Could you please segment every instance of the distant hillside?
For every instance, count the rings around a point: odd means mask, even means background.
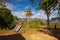
[[[22,20],[27,21],[28,19],[28,18],[19,18],[17,19],[21,21]],[[32,20],[34,18],[30,18],[29,20]]]
[[[53,18],[49,21],[54,22],[60,22],[60,17],[55,17],[57,18]]]
[[[29,19],[27,18],[19,18],[17,19],[21,21],[22,20],[27,21]],[[34,18],[30,18],[29,20],[34,20]],[[45,20],[37,18],[37,19],[45,21]]]
[[[21,20],[19,21],[23,20],[27,21],[27,18],[18,18],[18,20]]]

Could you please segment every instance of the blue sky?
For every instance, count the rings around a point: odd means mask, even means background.
[[[24,11],[26,10],[27,8],[31,8],[32,9],[32,13],[35,15],[31,16],[31,18],[35,18],[36,17],[36,18],[40,18],[40,19],[47,19],[46,15],[44,14],[44,11],[40,10],[39,11],[36,10],[37,5],[33,6],[29,0],[6,0],[7,7],[6,8],[10,9],[12,11],[12,13],[14,16],[17,16],[18,18],[26,18],[25,13]],[[57,13],[58,11],[54,11],[52,14],[51,13],[50,20],[52,17],[56,17],[57,16]],[[38,2],[39,0],[37,0]],[[41,0],[40,0],[41,1]]]
[[[29,7],[33,10],[36,6],[32,6],[31,2],[28,0],[8,0],[5,2],[12,4],[14,7],[12,11],[23,11],[27,8]]]

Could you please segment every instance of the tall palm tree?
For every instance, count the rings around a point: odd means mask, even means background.
[[[32,11],[29,7],[26,11],[26,14],[25,14],[28,20],[27,19],[28,24],[27,26],[28,28],[30,16],[34,15],[32,13]]]
[[[51,8],[55,8],[56,4],[57,6],[58,0],[42,0],[42,2],[39,2],[38,5],[39,7],[37,8],[42,9],[44,10],[46,15],[47,15],[47,27],[50,28],[49,21],[49,17],[51,13]],[[33,0],[31,0],[32,4],[33,2],[34,1],[35,4],[35,0]]]

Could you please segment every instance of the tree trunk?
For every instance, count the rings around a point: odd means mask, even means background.
[[[47,27],[49,27],[49,16],[47,16]]]
[[[47,14],[47,28],[50,29],[49,18],[49,14]]]
[[[27,29],[29,26],[29,17],[27,17],[28,21],[27,19]]]
[[[49,17],[51,13],[50,14],[51,11],[50,10],[46,10],[47,18],[47,28],[50,29],[49,18]]]

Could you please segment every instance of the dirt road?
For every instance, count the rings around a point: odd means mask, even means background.
[[[22,31],[18,33],[10,30],[8,31],[2,31],[4,32],[0,31],[0,40],[59,40],[53,36],[51,36],[42,32],[41,30],[41,32],[33,29],[34,30],[25,30],[25,32],[22,32]]]

